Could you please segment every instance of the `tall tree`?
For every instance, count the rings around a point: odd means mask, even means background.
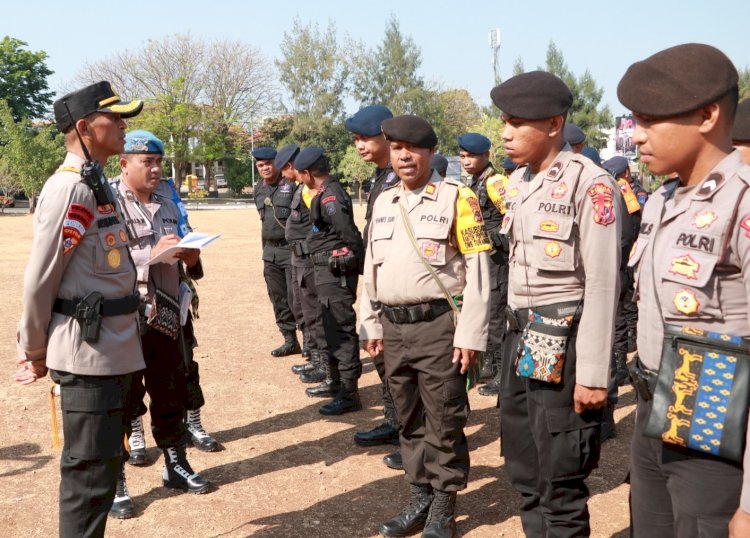
[[[440,152],[446,154],[455,154],[459,151],[457,139],[459,135],[470,130],[471,126],[479,121],[482,116],[480,109],[467,90],[463,89],[442,91],[437,96],[437,100],[440,107],[440,117],[433,119],[433,126],[438,136]]]
[[[201,137],[213,137],[216,131],[228,133],[232,124],[248,122],[272,106],[276,97],[273,73],[267,61],[257,49],[240,41],[223,40],[206,42],[189,34],[178,34],[155,41],[151,40],[142,48],[135,51],[122,51],[102,60],[84,65],[78,76],[78,82],[85,83],[106,79],[112,82],[116,90],[127,96],[142,98],[147,102],[144,113],[130,122],[132,127],[142,127],[153,131],[164,140],[168,158],[174,163],[177,181],[183,181],[189,162],[193,159],[193,148],[200,144]],[[203,151],[194,157],[210,160],[201,162],[209,167],[215,156],[214,152]],[[216,148],[216,138],[202,146]],[[211,121],[206,121],[205,110],[211,110]]]
[[[503,121],[497,116],[493,115],[483,114],[480,120],[467,130],[474,132],[478,132],[489,138],[492,144],[490,151],[490,160],[496,167],[500,166],[506,155],[503,146],[502,136],[504,125]]]
[[[425,89],[424,81],[418,72],[422,62],[421,51],[412,38],[402,34],[397,18],[393,14],[386,25],[385,34],[381,43],[375,50],[360,50],[353,60],[353,96],[362,104],[383,104],[390,107],[396,114],[413,112],[422,98],[421,91]]]
[[[327,29],[323,33],[317,23],[303,24],[301,20],[295,17],[292,31],[283,33],[281,47],[282,58],[276,61],[281,83],[287,89],[289,100],[289,109],[293,114],[317,118],[328,118],[339,119],[343,118],[343,99],[349,76],[349,67],[337,41],[336,28],[333,22],[329,22]]]
[[[560,77],[569,87],[573,95],[573,103],[568,113],[567,121],[575,124],[583,130],[587,138],[587,144],[596,148],[602,148],[606,143],[606,137],[602,130],[612,126],[613,120],[611,113],[607,105],[599,107],[603,94],[603,88],[597,86],[593,77],[588,69],[579,78],[569,70],[561,50],[551,41],[546,54],[546,65],[543,69]]]
[[[34,118],[40,118],[46,115],[48,108],[51,104],[54,93],[49,90],[47,78],[54,73],[46,65],[47,54],[43,51],[33,52],[25,49],[28,43],[6,35],[0,42],[0,98],[6,101],[15,120],[19,120],[23,117]]]
[[[35,197],[40,191],[45,181],[61,163],[65,154],[62,135],[57,132],[56,127],[51,124],[34,128],[28,118],[21,118],[18,122],[14,119],[10,106],[4,101],[0,99],[0,139],[4,142],[0,147],[0,159],[4,173],[10,174],[21,187],[30,200],[30,207],[33,211]]]

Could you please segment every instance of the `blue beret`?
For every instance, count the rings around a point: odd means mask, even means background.
[[[277,153],[275,149],[270,147],[260,147],[255,149],[252,153],[253,157],[257,160],[270,160],[275,159]]]
[[[595,148],[589,146],[585,146],[581,152],[582,155],[588,158],[593,161],[596,165],[601,166],[601,159],[598,152]]]
[[[383,120],[392,118],[393,114],[387,107],[380,105],[372,105],[363,108],[345,121],[345,126],[347,130],[353,133],[368,137],[382,134],[381,125]]]
[[[303,171],[309,168],[319,159],[323,156],[324,152],[322,148],[317,146],[311,146],[301,150],[294,160],[294,166],[297,171]]]
[[[580,144],[584,142],[586,138],[585,134],[579,127],[574,124],[570,123],[566,123],[564,126],[564,138],[567,143],[571,145]]]
[[[125,139],[124,154],[157,154],[164,155],[164,147],[163,142],[152,133],[145,130],[134,130],[127,133]]]
[[[458,137],[458,144],[461,149],[473,154],[483,154],[489,150],[491,146],[491,141],[486,137],[478,133],[469,132],[471,133],[464,133]]]
[[[608,160],[603,163],[603,167],[611,174],[616,178],[622,175],[625,171],[629,169],[629,164],[627,158],[620,156],[614,156]]]
[[[506,157],[501,166],[504,170],[514,171],[518,166],[510,157]]]
[[[448,162],[447,158],[442,155],[434,154],[430,160],[430,167],[436,170],[439,174],[443,175],[447,172]]]
[[[280,170],[288,163],[293,160],[300,151],[300,147],[295,144],[288,144],[281,148],[278,152],[276,156],[274,164],[277,169]]]

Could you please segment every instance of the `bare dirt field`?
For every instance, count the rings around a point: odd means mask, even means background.
[[[258,218],[255,209],[192,211],[191,222],[199,231],[225,234],[202,253],[206,276],[198,286],[201,302],[196,330],[200,346],[196,353],[207,403],[203,410],[204,424],[222,445],[222,451],[208,454],[189,448],[190,463],[215,485],[211,493],[197,497],[161,487],[161,454],[147,433],[149,465],[144,468],[127,467],[128,484],[137,510],[137,518],[108,521],[107,534],[113,537],[374,537],[380,523],[403,508],[409,491],[401,473],[384,467],[380,459],[393,447],[357,448],[352,435],[381,423],[378,376],[366,355],[361,387],[364,411],[326,419],[317,412],[322,401],[306,397],[302,385],[289,369],[300,357],[276,359],[269,354],[280,342],[262,277]],[[0,387],[0,535],[4,537],[56,536],[59,452],[53,448],[50,427],[49,378],[29,387],[14,386],[15,331],[21,308],[21,287],[32,234],[32,218],[27,215],[0,215],[0,269],[4,299],[0,304],[0,354],[5,364]],[[509,485],[500,453],[498,416],[494,398],[482,397],[473,389],[470,396],[472,411],[467,428],[473,464],[468,488],[457,497],[458,533],[467,537],[523,536],[518,514],[518,498]],[[634,398],[629,390],[623,394],[617,416],[619,437],[605,444],[600,467],[590,478],[593,536],[628,536],[628,487],[622,483],[628,469],[628,447],[633,424]],[[360,224],[365,210],[356,208]]]

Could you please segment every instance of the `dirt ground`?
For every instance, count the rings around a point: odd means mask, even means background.
[[[378,376],[367,358],[360,386],[364,411],[326,419],[317,412],[322,401],[305,397],[303,386],[289,370],[301,357],[273,358],[269,351],[281,343],[263,281],[258,219],[255,209],[192,211],[191,222],[201,232],[225,234],[202,253],[206,276],[198,286],[201,302],[197,331],[202,386],[208,402],[203,409],[204,424],[222,445],[222,451],[208,454],[189,448],[191,465],[215,485],[211,493],[197,497],[161,487],[161,456],[147,434],[149,465],[144,468],[127,467],[128,484],[138,515],[130,520],[108,520],[107,535],[114,537],[176,536],[193,537],[373,537],[382,521],[401,510],[406,501],[408,489],[402,473],[386,468],[380,460],[392,447],[360,448],[353,443],[353,434],[381,423]],[[53,448],[50,427],[49,378],[29,387],[14,386],[15,330],[20,315],[23,272],[30,247],[32,218],[27,215],[0,215],[0,265],[5,299],[0,303],[0,353],[5,365],[0,388],[0,530],[3,537],[55,536],[57,532],[58,451]],[[458,496],[457,510],[459,535],[472,537],[523,536],[518,515],[518,498],[509,485],[500,453],[498,416],[494,398],[482,397],[473,389],[470,396],[472,411],[466,431],[470,443],[472,466],[469,487]],[[628,536],[628,487],[622,483],[628,469],[628,447],[633,424],[634,400],[632,392],[626,390],[616,413],[619,437],[604,446],[600,467],[590,478],[593,536]],[[361,224],[364,212],[360,206],[356,213]]]

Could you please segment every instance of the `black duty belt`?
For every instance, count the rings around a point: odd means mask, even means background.
[[[506,317],[508,324],[510,330],[518,332],[523,331],[529,321],[529,315],[532,310],[542,316],[558,319],[574,314],[574,321],[580,319],[582,308],[582,301],[573,301],[549,305],[518,309],[514,309],[508,305],[506,308]]]
[[[266,239],[265,244],[273,247],[283,247],[288,246],[289,243],[284,239],[285,240],[277,240],[279,241],[271,240],[267,240]]]
[[[100,313],[102,317],[106,317],[129,314],[137,311],[140,303],[140,296],[138,292],[134,293],[125,297],[116,299],[103,299]],[[53,305],[53,312],[62,314],[71,317],[76,317],[77,309],[81,299],[67,299],[57,298]]]
[[[404,306],[394,306],[382,305],[382,313],[391,323],[402,324],[415,323],[425,321],[431,321],[443,314],[451,310],[450,303],[445,299],[438,299],[426,303]]]
[[[325,251],[321,252],[312,253],[310,256],[312,260],[315,265],[323,265],[328,266],[328,261],[333,251]]]
[[[304,240],[299,240],[289,241],[289,245],[291,250],[293,254],[299,258],[304,259],[310,256],[309,250],[307,244],[308,243]]]

